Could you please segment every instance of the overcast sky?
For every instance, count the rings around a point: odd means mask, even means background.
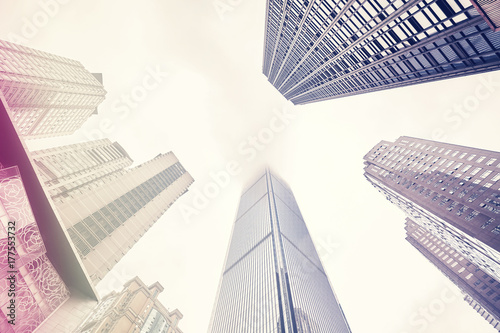
[[[137,275],[147,284],[158,281],[166,288],[159,298],[168,309],[178,308],[184,315],[179,327],[186,333],[206,332],[211,314],[241,190],[268,164],[290,185],[353,332],[398,333],[487,333],[496,331],[464,301],[453,284],[404,239],[404,214],[374,189],[363,177],[363,156],[381,140],[394,140],[405,135],[500,151],[499,129],[500,73],[486,74],[367,94],[295,107],[280,95],[262,73],[265,0],[100,1],[96,0],[30,1],[3,0],[0,15],[0,39],[17,39],[24,45],[80,61],[89,71],[103,73],[107,95],[98,112],[73,136],[29,142],[30,148],[37,149],[107,137],[121,144],[138,165],[162,152],[173,151],[195,180],[189,191],[178,200],[97,287],[102,294],[121,287],[124,282]],[[214,185],[213,177],[229,168],[233,171],[229,184]],[[476,97],[477,89],[491,93],[480,100]],[[203,192],[209,188],[211,198],[203,199]],[[216,4],[227,10],[217,13]]]

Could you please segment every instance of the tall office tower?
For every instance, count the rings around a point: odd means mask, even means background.
[[[121,145],[116,142],[112,143],[108,138],[99,140],[51,148],[32,152],[31,155],[38,168],[41,178],[53,200],[57,202],[61,202],[66,198],[77,193],[86,188],[96,188],[102,185],[104,182],[117,176],[126,173],[126,168],[132,165],[133,161]]]
[[[5,41],[0,41],[0,91],[3,93],[13,115],[13,119],[16,124],[20,134],[29,139],[71,134],[78,129],[95,112],[98,105],[104,100],[106,92],[100,82],[77,61],[61,57]]]
[[[268,0],[267,4],[263,72],[274,87],[295,104],[302,104],[426,82],[496,70],[500,68],[500,33],[495,33],[468,0],[423,0],[394,1],[380,0],[374,1],[348,0],[308,1],[292,0],[288,1]],[[488,10],[490,17],[498,17],[498,0]]]
[[[500,283],[490,275],[479,268],[442,240],[407,217],[406,222],[407,240],[445,275],[466,294],[465,300],[474,308],[495,328],[500,331]]]
[[[396,142],[380,141],[365,157],[365,176],[370,183],[386,196],[388,200],[400,207],[415,222],[437,237],[483,271],[500,281],[500,213],[500,153],[491,151],[409,137],[400,137]]]
[[[148,287],[137,276],[125,284],[121,292],[113,292],[103,297],[99,303],[88,316],[79,326],[76,332],[81,333],[95,333],[99,332],[118,333],[128,332],[147,333],[183,333],[178,327],[179,320],[183,318],[182,313],[176,309],[172,311],[167,310],[158,299],[158,295],[164,290],[163,286],[157,282]]]
[[[331,287],[292,192],[284,182],[268,171],[263,175],[242,194],[229,246],[209,329],[210,333],[242,332],[277,333],[322,333],[340,333],[351,332],[341,307]]]
[[[183,194],[187,191],[193,180],[191,176],[183,167],[173,153],[160,154],[153,159],[134,168],[115,171],[106,176],[93,181],[71,192],[70,196],[54,203],[93,283],[97,283],[123,256],[170,206]],[[96,167],[97,169],[106,164],[105,157],[110,155],[106,148],[100,151],[93,149],[95,160],[100,160],[103,164]]]

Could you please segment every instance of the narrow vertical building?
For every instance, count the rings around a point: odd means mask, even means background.
[[[72,134],[97,110],[97,106],[104,100],[106,92],[101,82],[77,61],[33,49],[5,41],[0,40],[0,92],[4,95],[20,134],[26,139],[30,139]]]
[[[266,172],[242,194],[220,283],[209,329],[210,333],[240,332],[279,333],[289,332],[299,333],[349,333],[350,329],[343,312],[322,265],[292,192],[286,184],[270,172]]]
[[[467,0],[418,0],[402,1],[320,0],[300,1],[267,0],[263,71],[271,84],[289,100],[296,104],[302,104],[427,82],[496,70],[500,69],[500,33],[494,32],[498,25],[499,1],[474,1],[476,8]]]
[[[496,329],[500,332],[500,284],[497,280],[477,266],[465,258],[462,254],[451,247],[444,241],[416,223],[407,217],[405,227],[407,234],[406,240],[412,245],[433,264],[465,294],[464,299],[475,309]]]
[[[82,260],[84,265],[94,284],[98,283],[104,276],[125,254],[178,198],[187,191],[193,180],[172,152],[157,155],[154,159],[129,169],[132,160],[123,148],[117,143],[105,139],[95,141],[47,149],[33,152],[33,160],[38,169],[39,174],[48,190],[65,227]]]

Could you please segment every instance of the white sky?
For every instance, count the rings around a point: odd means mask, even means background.
[[[267,163],[291,186],[353,332],[397,333],[496,332],[492,327],[453,292],[457,289],[415,249],[404,240],[404,214],[386,200],[363,177],[363,156],[382,139],[393,141],[402,135],[432,139],[432,131],[442,129],[447,142],[499,151],[498,126],[500,119],[500,84],[491,86],[492,92],[477,105],[470,104],[471,113],[460,116],[452,111],[454,106],[473,102],[476,89],[487,94],[478,76],[474,76],[368,94],[295,107],[278,93],[261,72],[264,34],[265,1],[227,0],[232,9],[221,20],[211,0],[155,1],[123,1],[74,0],[50,7],[53,16],[44,23],[41,3],[56,3],[52,0],[25,2],[3,0],[0,15],[0,39],[7,39],[14,34],[24,38],[24,45],[78,60],[91,72],[103,72],[107,98],[94,116],[74,136],[29,142],[36,149],[88,140],[90,131],[98,131],[100,122],[106,125],[99,132],[121,144],[138,164],[171,149],[195,179],[195,183],[125,257],[99,286],[102,293],[121,288],[122,283],[136,275],[148,284],[158,281],[166,288],[159,298],[167,308],[178,308],[185,316],[179,326],[187,333],[206,332],[211,314],[233,222],[242,189]],[[192,207],[197,193],[211,182],[210,172],[222,172],[229,161],[237,161],[240,172],[195,215],[186,220],[180,212],[181,207]],[[265,132],[276,112],[285,108],[296,117],[254,156],[249,153],[249,137]],[[134,108],[123,107],[122,96],[138,89],[150,68],[170,74]],[[500,83],[500,72],[482,76]],[[38,17],[36,31],[25,28]],[[431,315],[426,318],[418,312],[427,309]]]

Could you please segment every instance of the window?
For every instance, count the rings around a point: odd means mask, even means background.
[[[498,159],[494,158],[492,158],[485,164],[488,166],[494,165],[492,164]]]
[[[486,170],[480,177],[484,179],[485,178],[491,174],[493,172],[490,170]]]
[[[474,169],[471,173],[471,175],[475,175],[483,168],[478,167]]]

